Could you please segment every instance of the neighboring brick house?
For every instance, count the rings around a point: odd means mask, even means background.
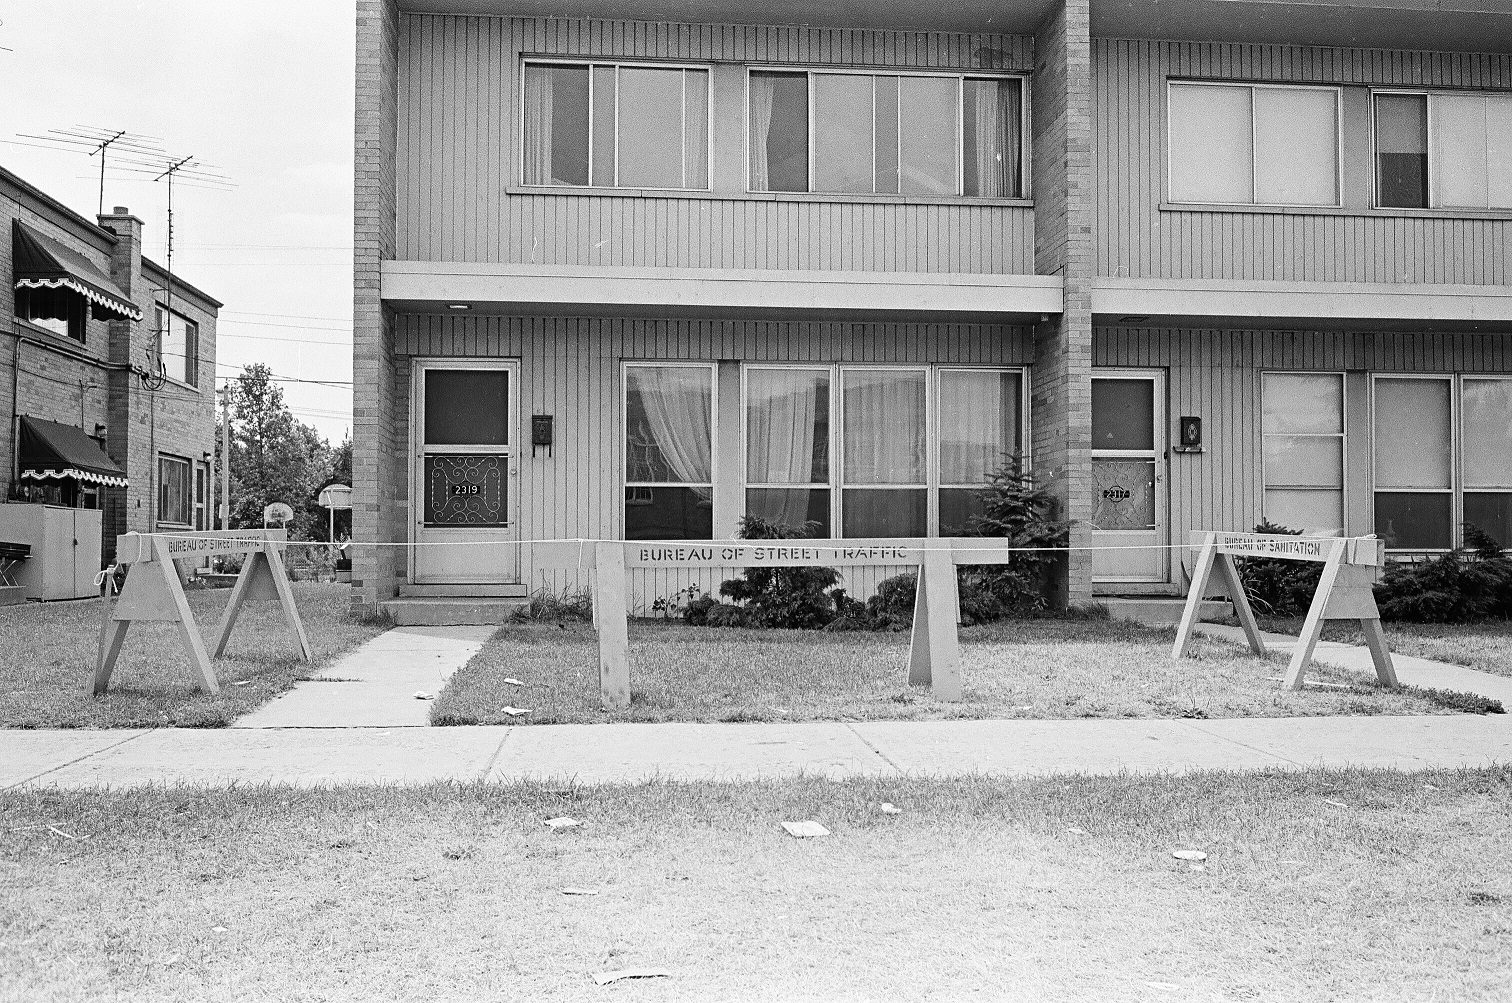
[[[141,255],[143,223],[122,206],[92,222],[0,167],[0,333],[0,403],[10,418],[0,439],[0,477],[6,501],[102,510],[102,561],[112,559],[115,535],[129,531],[176,531],[210,527],[213,507],[210,467],[215,431],[215,324],[220,303]]]
[[[404,594],[511,595],[549,583],[510,542],[568,538],[725,538],[751,513],[850,537],[928,537],[958,532],[999,453],[1021,450],[1061,499],[1076,547],[1059,598],[1181,591],[1189,530],[1250,528],[1264,518],[1314,532],[1381,533],[1395,551],[1445,550],[1472,521],[1512,544],[1512,142],[1512,13],[1467,0],[1359,0],[1282,5],[1260,0],[1191,0],[1175,6],[1109,0],[811,5],[704,0],[684,6],[586,0],[565,17],[538,0],[359,0],[357,12],[354,478],[358,542],[478,545],[357,549],[353,601],[366,604]],[[637,602],[669,594],[682,582],[637,571]],[[552,449],[527,447],[535,416],[551,417]]]

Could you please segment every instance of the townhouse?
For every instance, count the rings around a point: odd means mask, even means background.
[[[29,598],[65,598],[96,593],[95,574],[113,559],[115,536],[125,532],[179,531],[209,527],[213,504],[215,322],[220,303],[142,255],[142,221],[121,206],[91,222],[26,181],[0,167],[0,221],[8,237],[0,247],[0,399],[10,418],[0,439],[0,474],[5,502],[0,505],[0,542],[29,545],[32,556],[10,570]]]
[[[1432,552],[1456,545],[1470,522],[1512,544],[1512,303],[1506,247],[1512,216],[1512,5],[1420,0],[1288,4],[1211,0],[1156,5],[1094,0],[839,5],[817,11],[779,3],[579,4],[570,11],[525,0],[363,0],[358,4],[354,438],[358,541],[439,546],[365,548],[355,558],[354,603],[424,595],[505,596],[564,582],[531,566],[531,540],[729,538],[743,514],[819,524],[821,536],[872,538],[959,535],[975,509],[975,492],[1007,453],[1022,453],[1059,497],[1075,546],[1057,598],[1173,593],[1184,587],[1189,530],[1250,528],[1263,519],[1315,533],[1380,533],[1397,552]],[[646,571],[636,584],[641,605],[686,583]]]

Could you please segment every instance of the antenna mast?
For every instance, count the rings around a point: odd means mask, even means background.
[[[159,167],[166,155],[159,139],[123,130],[78,125],[65,129],[50,129],[44,134],[19,133],[17,137],[40,141],[31,145],[74,152],[84,151],[90,156],[100,155],[99,205],[98,213],[103,215],[104,191],[108,153],[113,147],[118,162],[145,167]]]

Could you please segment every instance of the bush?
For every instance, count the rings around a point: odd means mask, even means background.
[[[1473,525],[1467,523],[1465,536],[1470,549],[1457,549],[1422,563],[1389,562],[1383,579],[1375,587],[1375,595],[1383,619],[1418,622],[1444,622],[1461,623],[1490,618],[1512,616],[1512,560],[1503,554],[1500,543]]]
[[[1259,614],[1283,618],[1302,616],[1307,612],[1321,577],[1323,565],[1313,562],[1266,558],[1242,558],[1235,561],[1247,598]],[[1301,531],[1273,524],[1266,519],[1254,528],[1255,533],[1275,535],[1301,535]]]
[[[830,591],[840,582],[840,574],[830,567],[796,567],[792,568],[746,568],[740,578],[728,580],[721,584],[719,591],[741,609],[750,626],[790,629],[819,629],[829,624],[837,615],[835,600]],[[809,522],[797,527],[772,522],[748,514],[739,522],[738,535],[742,539],[782,540],[812,537],[819,523]],[[720,611],[720,618],[738,619],[735,614]]]

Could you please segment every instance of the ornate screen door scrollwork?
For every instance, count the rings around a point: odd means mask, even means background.
[[[1094,580],[1110,583],[1161,583],[1169,581],[1169,552],[1158,548],[1168,541],[1165,494],[1165,412],[1163,372],[1148,370],[1098,370],[1092,378],[1093,439],[1092,444],[1092,545],[1109,549],[1093,551]]]
[[[413,582],[426,585],[500,585],[518,582],[517,479],[516,363],[466,360],[418,360],[414,370],[412,510],[415,547],[411,563]]]

